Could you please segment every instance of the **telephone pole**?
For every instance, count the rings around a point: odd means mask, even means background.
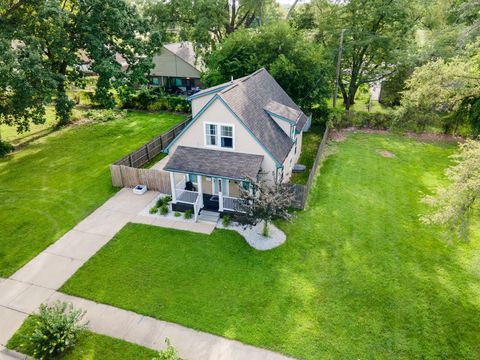
[[[346,29],[342,29],[341,31],[339,45],[337,60],[336,74],[334,91],[333,98],[333,105],[334,109],[336,107],[336,103],[338,92],[338,88],[340,72],[341,61],[343,46],[344,33]]]

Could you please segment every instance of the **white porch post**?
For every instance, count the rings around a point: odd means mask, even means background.
[[[198,214],[197,203],[194,203],[194,222],[197,222],[198,218]]]
[[[176,190],[175,177],[173,172],[170,172],[171,191],[172,201],[172,203],[176,204]]]
[[[199,202],[200,208],[202,208],[204,207],[203,198],[203,191],[202,176],[198,175],[197,174],[198,190],[198,196],[200,197]]]
[[[219,201],[219,211],[222,212],[224,211],[223,206],[223,195],[221,191],[218,193]]]

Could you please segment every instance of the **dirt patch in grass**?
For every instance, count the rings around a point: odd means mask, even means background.
[[[394,155],[393,153],[383,149],[378,149],[376,150],[377,154],[378,154],[383,157],[391,158],[395,157],[395,153]]]
[[[341,142],[347,139],[343,131],[339,131],[335,129],[334,129],[330,131],[329,137],[330,139],[336,142]]]

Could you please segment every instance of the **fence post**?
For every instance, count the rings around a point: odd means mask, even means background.
[[[146,154],[147,158],[147,162],[151,161],[150,160],[149,152],[148,148],[148,144],[146,144],[145,147]]]
[[[133,167],[132,162],[131,154],[128,155],[129,162],[129,166],[132,167]]]

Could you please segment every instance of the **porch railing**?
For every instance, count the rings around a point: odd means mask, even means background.
[[[242,208],[242,202],[243,200],[238,198],[223,196],[223,209],[226,210],[232,211],[241,212]]]
[[[175,189],[176,193],[176,201],[191,204],[195,204],[197,201],[199,197],[199,193],[195,191],[184,190],[180,189],[176,188],[178,189]]]

